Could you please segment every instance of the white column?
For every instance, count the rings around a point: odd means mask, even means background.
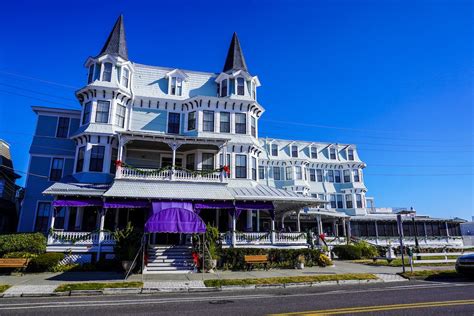
[[[236,210],[234,210],[234,213],[232,215],[232,246],[235,247],[236,243],[236,213],[235,215]]]
[[[345,237],[347,236],[346,225],[346,220],[344,219],[342,220],[343,236]]]
[[[297,232],[301,232],[301,228],[300,217],[300,211],[301,210],[297,211]]]
[[[247,214],[246,229],[247,231],[251,232],[253,231],[252,214],[252,210],[247,210]]]
[[[104,231],[103,233],[104,228],[106,211],[107,211],[106,209],[102,209],[99,214],[100,214],[99,231],[98,248],[96,261],[100,260],[101,248],[101,244],[103,239]]]
[[[271,220],[271,243],[274,244],[276,240],[275,223],[274,217],[272,217]]]
[[[54,229],[55,218],[56,214],[56,207],[52,207],[51,217],[50,222],[50,229]]]
[[[64,226],[64,231],[67,231],[69,226],[70,213],[71,209],[70,207],[66,207],[65,213]]]
[[[80,231],[82,228],[83,214],[84,208],[82,207],[78,207],[77,209],[75,223],[75,229],[76,231]]]

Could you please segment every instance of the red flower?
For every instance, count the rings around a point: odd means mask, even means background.
[[[192,254],[194,265],[195,263],[195,266],[199,267],[199,264],[200,262],[198,253],[194,252]]]
[[[326,236],[325,235],[324,233],[323,233],[319,235],[320,239],[323,241],[324,241]]]
[[[225,174],[230,175],[230,170],[229,166],[225,165],[223,168],[223,170],[227,173]]]
[[[115,162],[115,166],[118,167],[122,167],[123,166],[123,162],[119,160],[116,160]]]

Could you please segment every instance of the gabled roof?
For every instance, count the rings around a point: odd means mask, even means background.
[[[230,45],[223,70],[225,72],[232,70],[243,70],[248,72],[247,66],[242,51],[239,40],[236,33],[234,32]]]
[[[98,56],[98,57],[104,55],[108,54],[122,57],[126,60],[128,60],[128,52],[125,34],[123,19],[123,15],[120,15],[115,24],[106,42]]]

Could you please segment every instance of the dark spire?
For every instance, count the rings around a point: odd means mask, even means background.
[[[123,15],[120,15],[115,24],[112,31],[109,36],[99,55],[100,56],[106,54],[114,55],[119,56],[128,61],[128,53],[125,34],[125,30],[123,20]]]
[[[243,70],[248,72],[247,66],[243,55],[239,40],[236,33],[234,32],[227,55],[224,67],[222,72],[226,72],[230,70]]]

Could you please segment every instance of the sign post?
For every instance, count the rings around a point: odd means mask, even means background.
[[[402,272],[405,273],[405,268],[404,253],[403,234],[403,229],[402,218],[401,214],[398,214],[397,217],[397,223],[399,234],[400,249],[401,253],[402,265]]]

